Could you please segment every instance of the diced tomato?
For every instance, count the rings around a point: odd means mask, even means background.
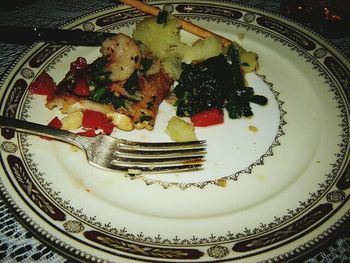
[[[88,137],[93,137],[97,135],[95,131],[96,130],[90,129],[87,130],[82,132],[77,133],[80,135]]]
[[[86,69],[88,65],[86,59],[82,57],[78,57],[75,61],[70,64],[70,70],[71,72],[75,72],[79,70]]]
[[[91,129],[102,129],[105,134],[111,134],[113,130],[114,126],[106,116],[106,115],[100,112],[95,111],[91,110],[85,110],[83,114],[83,118],[82,125],[84,128]]]
[[[47,100],[49,101],[53,98],[55,91],[56,86],[53,79],[52,78],[47,72],[42,72],[29,86],[29,92],[35,94],[41,95],[45,95],[47,96]]]
[[[83,127],[92,129],[96,129],[100,128],[101,118],[102,120],[105,116],[103,113],[91,110],[86,110],[83,112],[83,116],[82,125]]]
[[[62,127],[62,123],[58,117],[56,117],[52,119],[48,124],[49,127],[60,129]],[[53,140],[49,137],[43,136],[40,136],[40,138],[50,141]]]
[[[108,135],[109,135],[113,132],[114,126],[111,122],[107,121],[109,122],[107,122],[102,126],[104,127],[101,127],[104,133]]]
[[[90,94],[90,92],[87,80],[84,78],[80,77],[75,80],[75,85],[74,92],[76,95],[83,96],[89,96]]]
[[[56,117],[50,121],[48,125],[50,127],[56,128],[59,129],[62,127],[62,123],[58,117]]]
[[[222,110],[221,109],[213,108],[211,109],[200,112],[196,114],[191,117],[191,120],[194,126],[203,127],[219,124],[223,123],[224,121],[224,115]]]

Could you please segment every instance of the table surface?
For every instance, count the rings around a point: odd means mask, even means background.
[[[0,24],[48,26],[51,27],[57,27],[70,21],[77,17],[93,11],[107,7],[116,5],[117,1],[101,0],[60,0],[30,0],[24,1],[12,0],[0,12]],[[72,261],[59,254],[41,242],[24,228],[13,216],[4,201],[0,197],[0,262],[70,262]],[[304,262],[312,263],[317,262],[350,262],[350,221],[343,229],[310,255]],[[27,47],[22,45],[4,44],[0,43],[0,78],[1,80],[11,64],[25,51]],[[241,0],[236,2],[240,2],[278,13],[280,5],[280,0]],[[350,57],[350,36],[346,37],[331,40],[337,45]],[[18,3],[15,8],[10,8],[11,3]]]

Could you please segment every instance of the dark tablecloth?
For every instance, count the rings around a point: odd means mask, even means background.
[[[0,24],[25,25],[33,25],[40,26],[57,27],[89,12],[107,7],[116,5],[117,1],[101,0],[66,0],[62,1],[56,0],[29,0],[25,1],[15,0],[9,0],[4,6],[0,12]],[[0,198],[0,262],[71,262],[68,259],[54,251],[41,242],[24,228],[13,216],[5,203]],[[304,262],[312,263],[317,262],[350,262],[350,222],[343,229],[324,244],[316,251],[312,252]],[[11,64],[25,51],[27,47],[22,45],[4,44],[0,43],[0,80]],[[275,12],[279,12],[280,0],[242,0],[235,2],[240,2]],[[350,36],[332,40],[350,57]]]

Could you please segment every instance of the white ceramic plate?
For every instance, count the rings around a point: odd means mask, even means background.
[[[70,257],[86,262],[132,261],[167,262],[196,262],[241,260],[246,262],[282,260],[286,261],[300,257],[321,243],[349,218],[349,114],[350,64],[336,48],[319,36],[302,27],[273,14],[249,7],[214,1],[189,1],[184,4],[178,1],[165,1],[174,5],[177,14],[215,32],[240,43],[247,49],[258,53],[260,64],[258,74],[248,75],[248,81],[257,93],[268,97],[269,103],[264,107],[253,105],[254,118],[231,120],[226,117],[224,125],[196,129],[197,137],[208,141],[208,154],[204,170],[180,174],[148,175],[132,178],[118,172],[108,172],[91,166],[85,159],[84,154],[65,144],[1,129],[1,194],[13,209],[15,215],[34,233],[51,246]],[[65,75],[71,62],[79,56],[85,56],[90,63],[99,55],[98,48],[47,45],[42,43],[33,46],[22,57],[2,82],[0,109],[2,115],[46,124],[59,112],[45,109],[43,97],[28,94],[27,87],[40,72],[47,70],[57,82]],[[131,8],[117,7],[90,14],[69,24],[65,28],[82,28],[87,30],[131,33],[136,22],[142,19],[145,15]],[[114,132],[115,136],[136,140],[148,141],[169,140],[164,131],[167,121],[176,111],[170,106],[163,102],[154,131]],[[195,40],[187,32],[182,35],[186,41]],[[160,6],[164,1],[157,1]]]

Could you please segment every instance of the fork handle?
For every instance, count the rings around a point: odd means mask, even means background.
[[[20,132],[28,133],[34,135],[42,136],[47,137],[65,142],[79,146],[81,145],[75,140],[78,135],[65,130],[63,130],[36,123],[5,117],[0,115],[0,127],[5,128],[13,129]]]

